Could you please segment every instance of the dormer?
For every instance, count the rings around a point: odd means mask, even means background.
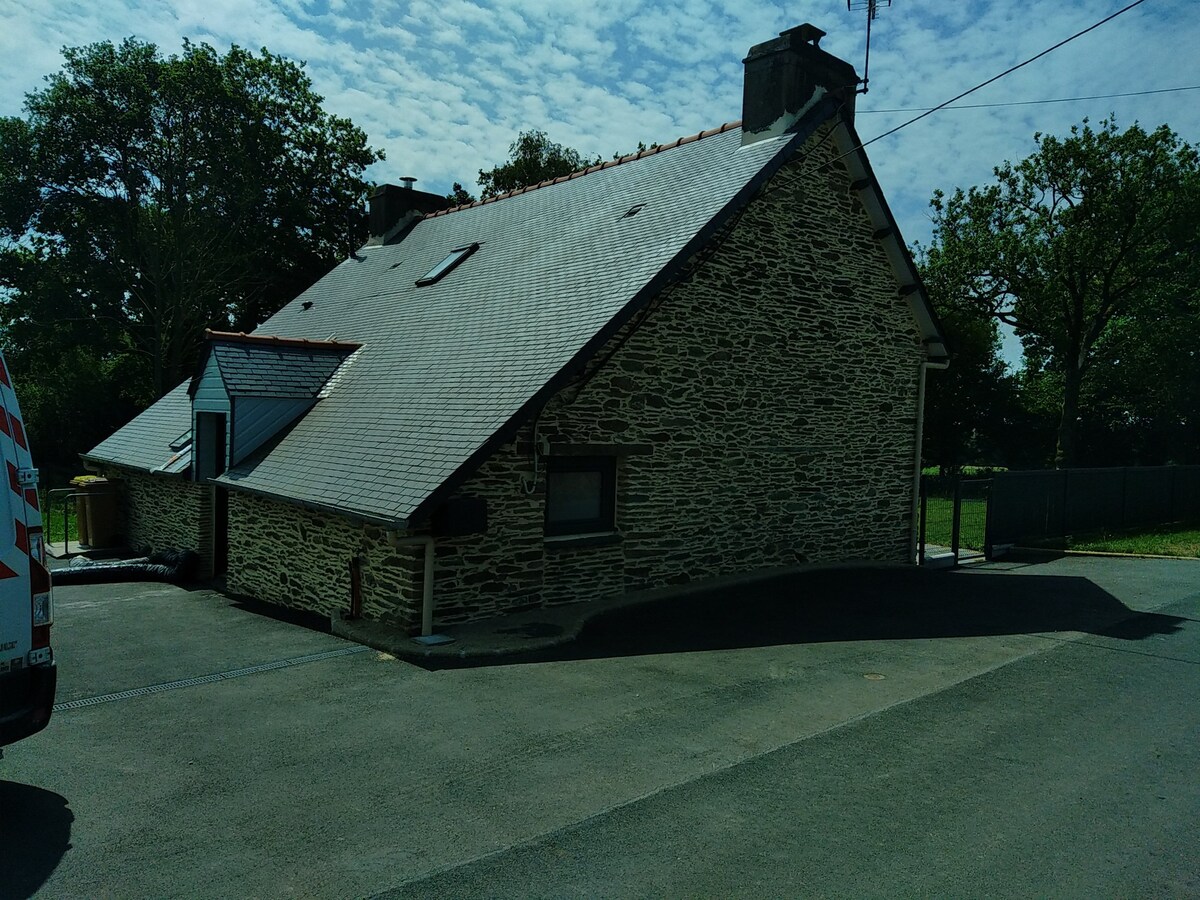
[[[335,373],[358,348],[358,344],[330,341],[317,341],[210,331],[198,371],[189,387],[192,409],[192,468],[194,480],[203,481],[220,476],[231,467],[236,466],[314,407]]]

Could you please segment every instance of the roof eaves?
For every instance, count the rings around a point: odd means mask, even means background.
[[[327,350],[337,350],[349,353],[361,347],[361,343],[330,340],[313,340],[302,338],[286,338],[262,334],[249,334],[242,332],[220,332],[206,329],[205,335],[208,342],[217,341],[229,343],[243,343],[260,346],[282,347],[302,349]]]
[[[397,530],[406,530],[409,525],[409,520],[384,516],[355,509],[347,506],[327,504],[315,501],[306,500],[242,484],[227,474],[208,481],[228,489],[303,508],[318,513],[342,517],[369,524]]]
[[[78,458],[86,464],[108,467],[142,475],[148,475],[170,477],[180,477],[184,472],[177,472],[165,471],[158,468],[150,468],[116,460],[97,456],[87,453],[80,453]]]
[[[841,122],[850,148],[842,152],[855,179],[854,186],[863,192],[867,192],[875,207],[876,214],[882,218],[885,226],[878,235],[890,259],[904,269],[906,278],[900,278],[902,294],[912,306],[914,299],[919,306],[912,309],[921,329],[924,343],[935,360],[949,357],[949,348],[944,331],[912,255],[902,237],[897,223],[881,190],[860,137],[854,127],[851,117],[842,115]]]
[[[499,195],[438,211],[427,215],[427,219],[446,215],[454,212],[486,205],[552,185],[576,179],[582,176],[657,154],[709,137],[727,132],[741,126],[741,120],[736,120],[695,134],[679,138],[666,144],[656,146],[601,163],[589,166],[565,175],[513,190]]]

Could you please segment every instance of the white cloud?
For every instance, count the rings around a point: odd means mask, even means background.
[[[415,174],[426,190],[445,191],[455,179],[472,187],[477,171],[502,161],[518,129],[537,127],[589,157],[633,149],[639,141],[664,142],[740,117],[741,61],[748,48],[799,22],[793,6],[777,0],[746,5],[687,0],[670,5],[639,0],[260,0],[90,0],[89,4],[52,0],[26,5],[0,0],[0,114],[20,114],[21,97],[62,64],[58,48],[137,34],[175,52],[184,36],[223,47],[233,42],[303,60],[328,109],[355,121],[389,157],[370,174],[379,181]],[[934,105],[1115,11],[1119,0],[1090,0],[1032,8],[1015,0],[948,3],[943,0],[909,0],[882,10],[874,26],[869,93],[859,98],[858,129],[867,139],[912,115],[872,113],[874,109]],[[940,112],[870,147],[872,160],[907,239],[929,236],[927,202],[934,189],[982,183],[998,162],[1028,154],[1034,130],[1062,133],[1081,118],[1115,112],[1120,123],[1171,124],[1187,141],[1200,141],[1200,92],[1076,103]],[[1122,92],[1200,83],[1200,23],[1191,0],[1161,0],[1141,7],[963,101],[994,102]],[[815,23],[829,32],[822,47],[863,68],[863,16],[828,3]]]

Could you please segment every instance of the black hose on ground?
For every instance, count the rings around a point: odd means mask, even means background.
[[[146,581],[186,582],[194,579],[199,555],[192,551],[164,550],[141,558],[121,560],[99,561],[76,557],[66,567],[53,570],[51,574],[53,585],[66,585]]]

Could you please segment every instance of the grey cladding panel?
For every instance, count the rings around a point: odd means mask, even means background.
[[[230,402],[215,356],[210,355],[198,380],[193,395],[193,410],[211,412],[229,412]]]
[[[234,400],[234,425],[232,461],[235,466],[272,438],[312,406],[315,401],[307,399],[284,399],[253,397],[240,397]]]

